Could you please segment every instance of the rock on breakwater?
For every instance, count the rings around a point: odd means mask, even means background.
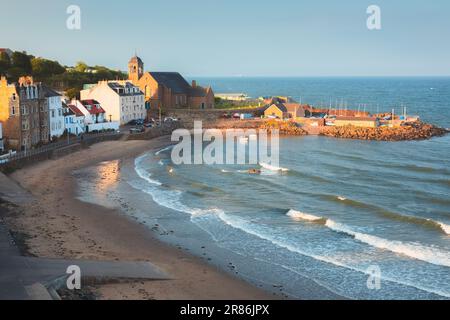
[[[437,127],[433,125],[420,122],[416,122],[399,127],[389,128],[391,127],[366,128],[351,126],[352,125],[341,127],[327,127],[322,130],[321,135],[338,138],[383,141],[394,141],[417,140],[423,140],[438,136],[442,136],[448,133],[449,131],[445,129]]]

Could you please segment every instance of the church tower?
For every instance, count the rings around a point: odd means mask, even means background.
[[[133,83],[133,84],[137,84],[139,80],[143,75],[144,71],[144,65],[142,60],[136,55],[130,59],[128,66],[128,70],[129,78]]]

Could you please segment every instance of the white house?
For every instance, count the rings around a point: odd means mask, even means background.
[[[47,102],[49,108],[50,128],[49,133],[50,131],[50,139],[53,139],[55,137],[59,137],[63,135],[65,129],[64,124],[64,113],[62,105],[61,96],[59,93],[45,86],[43,86],[44,95]]]
[[[85,127],[86,129],[84,115],[76,106],[63,104],[64,112],[64,120],[65,128],[69,134],[77,135],[77,136],[85,132]]]
[[[85,132],[99,131],[110,130],[119,130],[119,122],[115,121],[107,121],[106,117],[106,113],[98,101],[92,99],[88,100],[75,101],[74,100],[72,104],[76,106],[84,115]]]
[[[109,121],[119,122],[121,126],[126,124],[133,120],[144,119],[146,118],[145,100],[143,92],[129,81],[100,81],[98,84],[80,92],[81,100],[95,100],[99,102],[106,113],[106,119]]]

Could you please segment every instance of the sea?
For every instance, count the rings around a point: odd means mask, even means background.
[[[163,241],[190,252],[217,267],[271,293],[278,298],[307,299],[430,299],[437,300],[450,298],[450,135],[422,141],[387,142],[348,140],[314,136],[280,138],[280,160],[278,168],[263,162],[257,165],[261,175],[247,174],[256,165],[174,165],[171,160],[171,147],[147,152],[128,162],[107,162],[89,170],[89,179],[84,175],[79,180],[80,197],[87,201],[117,207],[147,226]],[[242,78],[197,78],[200,84],[213,86],[215,92],[244,93],[252,97],[278,95],[289,96],[298,101],[324,107],[342,105],[371,112],[403,112],[405,107],[409,115],[419,115],[423,121],[450,128],[450,78]],[[102,172],[117,172],[118,178],[112,182],[102,181]]]

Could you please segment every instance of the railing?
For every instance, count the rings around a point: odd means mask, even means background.
[[[13,154],[0,160],[0,166],[2,166],[25,158],[29,158],[37,155],[56,150],[81,143],[88,143],[94,140],[105,137],[111,137],[121,135],[117,132],[111,132],[109,133],[87,134],[80,136],[68,138],[64,142],[64,140],[57,142],[51,143],[38,148],[22,151]]]

